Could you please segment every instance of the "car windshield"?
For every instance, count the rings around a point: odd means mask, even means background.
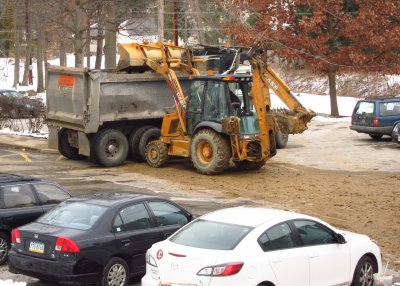
[[[170,241],[182,245],[199,248],[218,250],[233,250],[239,243],[252,229],[252,227],[229,224],[218,222],[203,220],[199,219],[185,227],[180,231],[170,238]]]
[[[47,213],[36,221],[41,223],[55,226],[85,230],[91,228],[94,224],[105,211],[106,207],[90,204],[78,202],[69,203],[67,202],[63,202]]]

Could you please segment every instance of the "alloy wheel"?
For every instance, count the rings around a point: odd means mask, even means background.
[[[108,273],[107,278],[108,286],[123,286],[127,278],[126,271],[123,265],[119,264],[114,264],[110,269]]]

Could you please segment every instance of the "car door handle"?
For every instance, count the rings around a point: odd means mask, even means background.
[[[128,246],[131,242],[131,240],[129,239],[125,239],[121,241],[122,244],[126,246]]]
[[[284,261],[284,259],[280,258],[275,258],[277,259],[273,259],[272,262],[273,263],[280,263]]]
[[[3,218],[5,221],[9,221],[13,219],[13,217],[5,217]]]

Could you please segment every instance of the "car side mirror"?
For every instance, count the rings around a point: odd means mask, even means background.
[[[342,234],[336,233],[335,237],[337,242],[337,243],[342,244],[346,244],[347,242],[345,238]]]

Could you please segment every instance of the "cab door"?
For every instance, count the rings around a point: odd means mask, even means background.
[[[193,134],[193,131],[197,124],[201,122],[202,118],[203,103],[204,93],[206,81],[198,80],[194,80],[192,83],[187,101],[186,118],[187,132],[189,135]]]

